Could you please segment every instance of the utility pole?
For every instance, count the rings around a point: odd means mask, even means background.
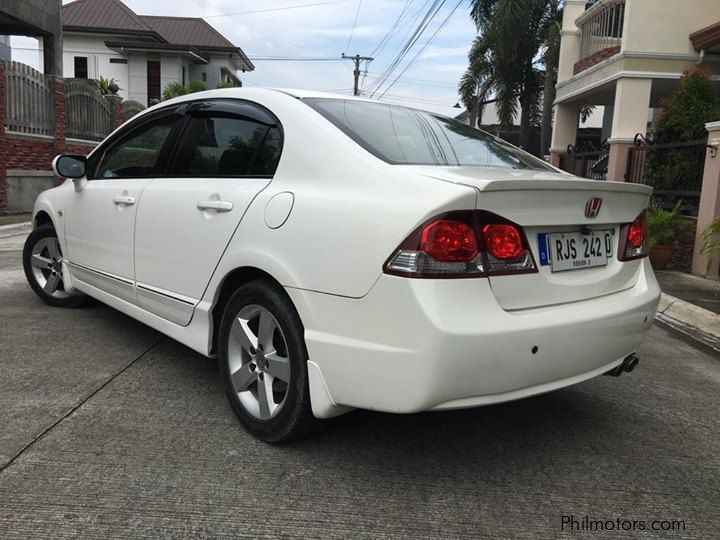
[[[361,73],[360,66],[360,61],[365,61],[369,62],[375,59],[371,57],[366,57],[358,55],[352,56],[347,56],[342,52],[342,59],[349,59],[353,60],[355,64],[354,75],[354,87],[353,96],[360,96],[359,85],[359,78]]]

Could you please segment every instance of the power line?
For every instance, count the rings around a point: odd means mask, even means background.
[[[400,22],[408,12],[408,9],[412,0],[407,0],[401,10],[400,14],[386,34],[375,48],[370,54],[372,55],[379,54],[385,46],[391,40],[394,35],[393,33],[398,26]],[[417,14],[421,8],[419,8],[416,13]]]
[[[410,38],[402,48],[400,52],[386,69],[381,76],[381,81],[377,83],[370,97],[374,96],[382,85],[402,61],[409,52],[415,45],[444,4],[447,0],[435,0],[428,10],[420,23],[412,34]]]
[[[369,86],[375,91],[389,75],[401,59],[412,42],[417,33],[426,21],[428,16],[432,10],[437,4],[437,0],[425,0],[414,13],[410,22],[410,27],[401,40],[401,44],[395,52],[391,60],[380,75],[379,80]],[[420,16],[427,8],[427,11],[424,16]],[[384,49],[385,45],[382,45],[379,50]],[[415,27],[413,31],[413,24]]]
[[[456,12],[463,0],[459,0],[458,2],[445,19],[438,27],[434,33],[403,70],[395,79],[384,91],[380,96],[381,97],[394,86],[409,68],[415,63],[419,56],[423,53],[438,34],[445,26]]]
[[[252,14],[286,10],[332,4],[343,3],[350,0],[331,0],[327,1],[314,3],[295,5],[280,7],[258,10],[246,11],[242,12],[226,13],[203,16],[204,19],[240,15]]]
[[[248,57],[252,61],[340,61],[344,59],[335,57],[295,57],[289,56],[285,57],[279,56],[272,56],[254,57]]]
[[[357,9],[354,21],[350,35],[350,36],[346,45],[345,49],[346,53],[348,49],[352,40],[357,23],[360,9],[361,9],[362,3],[363,0],[359,0]]]
[[[450,88],[457,89],[457,85],[452,83],[445,83],[424,79],[417,79],[409,77],[403,76],[398,81],[399,84],[416,85],[432,87],[445,88]],[[377,76],[373,76],[368,73],[367,76],[371,79],[376,80],[379,78]]]

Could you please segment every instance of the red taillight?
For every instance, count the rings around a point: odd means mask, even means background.
[[[620,244],[618,252],[618,257],[620,261],[629,261],[647,256],[648,252],[646,240],[646,226],[645,222],[646,216],[646,212],[642,212],[632,223],[626,225],[621,229],[620,240]]]
[[[522,238],[520,232],[515,226],[507,224],[490,224],[484,226],[482,229],[485,241],[485,245],[490,254],[496,258],[501,260],[516,259],[523,253],[524,249]]]
[[[645,225],[644,220],[639,219],[630,224],[628,231],[628,241],[629,245],[635,248],[641,247],[645,240]]]
[[[424,228],[421,234],[421,250],[434,259],[441,262],[470,262],[478,255],[478,248],[474,230],[470,225],[459,221],[440,220],[432,223]]]
[[[442,215],[428,221],[420,227],[403,242],[385,264],[383,268],[385,273],[407,277],[434,278],[482,277],[496,275],[538,272],[522,228],[497,215],[483,211],[459,211]]]

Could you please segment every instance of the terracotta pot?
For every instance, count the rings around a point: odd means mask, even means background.
[[[662,270],[666,269],[667,265],[670,261],[672,257],[674,249],[673,245],[655,245],[650,249],[649,256],[652,267],[657,270]]]

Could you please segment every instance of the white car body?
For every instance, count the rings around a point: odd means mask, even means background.
[[[35,223],[52,220],[62,249],[66,292],[82,291],[207,356],[212,356],[218,314],[213,311],[228,280],[256,274],[268,275],[283,287],[293,302],[304,325],[312,412],[323,419],[356,407],[398,413],[471,407],[521,398],[565,387],[612,370],[637,348],[654,319],[660,291],[647,258],[621,262],[615,255],[602,267],[553,273],[548,266],[539,266],[537,273],[465,279],[415,279],[383,273],[383,264],[413,230],[433,216],[456,210],[486,209],[522,226],[537,260],[537,234],[576,230],[582,226],[614,230],[614,238],[646,208],[651,190],[647,186],[581,179],[559,172],[467,167],[391,165],[369,153],[299,99],[323,94],[244,88],[212,91],[178,98],[143,111],[131,123],[167,105],[217,98],[241,99],[264,106],[281,120],[284,140],[282,154],[274,178],[169,178],[70,180],[40,195],[33,210]],[[593,219],[583,214],[589,197],[602,197],[602,211]],[[202,201],[232,203],[232,210],[197,209]]]

